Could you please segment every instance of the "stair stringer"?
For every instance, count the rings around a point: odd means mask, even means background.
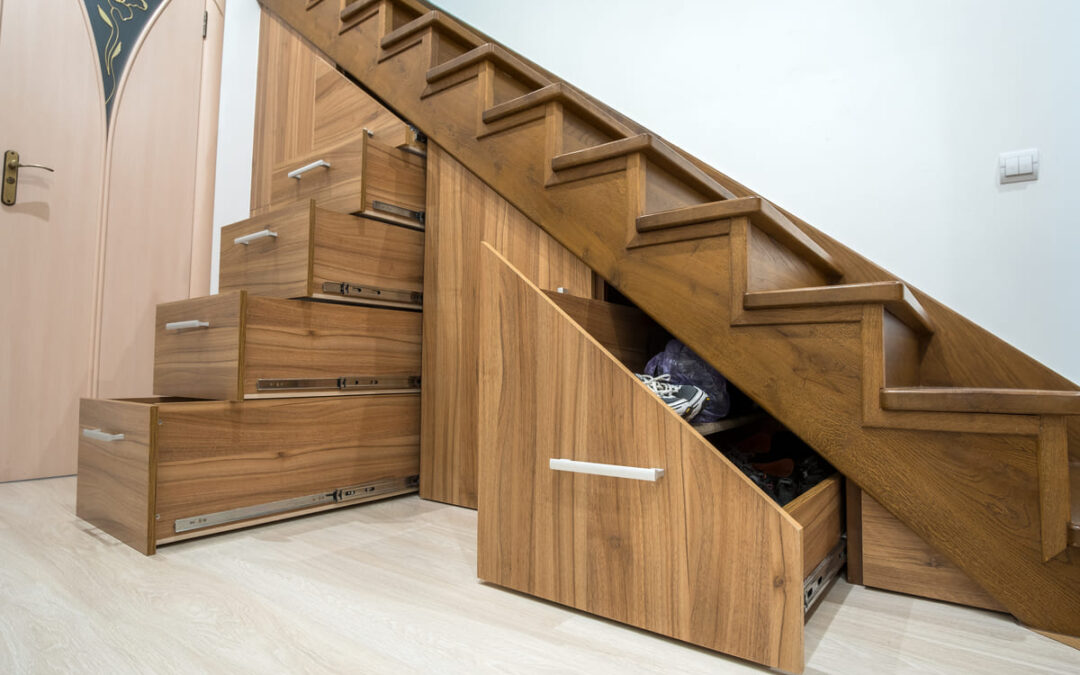
[[[378,45],[385,20],[364,21],[338,39],[337,10],[324,1],[309,12],[296,0],[263,0],[263,3],[444,148],[669,330],[726,374],[741,388],[806,440],[904,522],[953,561],[1026,624],[1056,632],[1080,635],[1080,566],[1072,549],[1044,564],[1039,547],[1034,439],[1024,434],[984,434],[863,427],[858,372],[863,359],[856,323],[731,327],[729,279],[716,278],[717,260],[727,263],[730,254],[716,255],[716,245],[727,246],[725,236],[630,252],[625,249],[644,203],[632,156],[570,170],[578,173],[553,181],[549,118],[560,104],[547,102],[543,118],[523,112],[491,129],[482,121],[485,108],[504,103],[492,90],[491,68],[479,63],[429,87],[426,79],[438,53],[434,28],[412,46],[383,61]],[[1076,387],[1052,373],[971,324],[958,324],[979,357],[994,356],[991,372],[1006,379],[997,386]],[[861,257],[853,268],[844,265],[845,278],[875,274]],[[813,416],[800,412],[799,401],[815,400],[826,414]],[[963,359],[963,341],[953,340],[944,353]],[[525,90],[550,84],[541,73]],[[385,14],[396,3],[384,0],[379,11]],[[808,227],[824,246],[827,238]],[[786,355],[789,361],[779,366],[776,355]],[[1042,384],[1054,378],[1067,384]],[[1069,421],[1070,437],[1077,422]]]

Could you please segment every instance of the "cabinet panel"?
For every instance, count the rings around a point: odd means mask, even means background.
[[[477,426],[478,415],[477,380],[480,333],[478,318],[481,242],[487,241],[537,285],[548,290],[563,286],[572,296],[591,297],[593,285],[592,270],[439,147],[429,143],[428,168],[428,212],[425,243],[423,359],[424,364],[421,497],[476,508]]]

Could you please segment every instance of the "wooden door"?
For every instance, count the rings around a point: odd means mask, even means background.
[[[0,150],[18,150],[22,162],[48,164],[55,172],[21,169],[15,206],[0,206],[0,314],[3,318],[0,333],[0,481],[74,473],[79,397],[90,391],[99,221],[106,135],[102,85],[83,3],[57,2],[46,12],[37,3],[8,0],[0,8],[0,63],[4,63],[5,103],[0,109]]]
[[[103,2],[55,2],[44,12],[38,3],[0,0],[0,63],[4,64],[5,104],[0,107],[0,150],[18,150],[22,162],[46,164],[56,172],[21,169],[15,205],[0,207],[0,318],[0,481],[72,474],[76,469],[79,397],[97,395],[102,380],[109,394],[138,395],[151,392],[154,302],[186,298],[193,287],[192,270],[208,269],[208,236],[192,237],[210,224],[198,222],[213,175],[200,173],[200,166],[212,165],[216,116],[205,116],[205,106],[217,103],[213,84],[221,66],[204,70],[203,52],[216,54],[214,38],[220,39],[220,7],[215,0],[149,0],[145,3]],[[104,48],[115,57],[107,75],[99,56]],[[203,11],[208,10],[209,41],[203,40]],[[109,33],[123,22],[127,33]]]

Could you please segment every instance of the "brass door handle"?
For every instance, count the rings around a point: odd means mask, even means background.
[[[20,163],[19,152],[12,150],[7,150],[4,156],[2,194],[0,200],[4,205],[11,206],[15,204],[17,191],[19,168],[32,168],[45,170],[49,172],[55,172],[51,167],[38,164]]]

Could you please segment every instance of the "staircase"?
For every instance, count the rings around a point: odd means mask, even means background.
[[[1080,468],[1080,391],[1078,387],[722,174],[442,12],[414,0],[357,0],[345,6],[328,0],[261,0],[265,6],[324,52],[332,61],[443,147],[676,336],[690,346],[943,554],[1028,626],[1080,636],[1080,550],[1070,489]]]

